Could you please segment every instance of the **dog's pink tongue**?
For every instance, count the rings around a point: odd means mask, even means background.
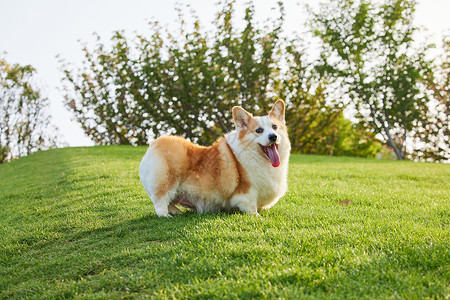
[[[280,164],[280,160],[278,152],[276,147],[274,143],[273,145],[269,146],[267,146],[267,150],[269,155],[269,158],[273,167],[278,167]]]

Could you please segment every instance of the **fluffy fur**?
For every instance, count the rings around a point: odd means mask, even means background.
[[[246,213],[257,214],[259,209],[271,207],[284,195],[287,189],[287,176],[290,147],[285,120],[285,103],[281,100],[277,100],[268,116],[254,117],[242,108],[237,106],[233,108],[233,119],[237,129],[218,139],[211,147],[198,146],[178,136],[163,136],[150,143],[149,148],[142,160],[139,170],[140,178],[143,185],[153,203],[158,216],[169,216],[183,212],[176,206],[181,206],[201,213],[206,212],[229,211],[239,210]]]

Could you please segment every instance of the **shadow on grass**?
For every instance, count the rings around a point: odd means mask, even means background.
[[[189,228],[194,227],[207,220],[221,219],[231,215],[223,213],[217,214],[203,214],[201,215],[189,212],[182,215],[166,218],[152,214],[136,219],[132,219],[122,223],[96,229],[80,232],[69,237],[70,241],[82,240],[86,238],[101,237],[124,238],[131,239],[135,238],[141,242],[152,241],[158,241],[160,242],[174,240],[182,238]]]
[[[12,251],[6,255],[9,259],[1,264],[6,268],[2,271],[4,279],[0,286],[5,292],[4,296],[19,297],[33,295],[33,290],[46,289],[50,290],[57,289],[66,291],[63,296],[70,296],[75,291],[98,291],[123,288],[141,290],[144,288],[141,284],[145,281],[145,288],[156,288],[160,289],[173,283],[182,284],[190,282],[193,278],[203,279],[218,275],[217,269],[206,264],[198,264],[196,271],[185,266],[199,259],[198,254],[199,245],[191,239],[186,237],[192,231],[200,227],[202,223],[230,217],[232,214],[201,214],[187,213],[173,218],[160,218],[153,214],[119,223],[110,226],[77,232],[70,231],[62,232],[59,238],[27,241],[27,246],[18,251]],[[122,283],[112,283],[116,281],[120,279]]]
[[[77,232],[68,232],[60,238],[30,245],[28,253],[20,254],[22,262],[17,266],[24,271],[11,281],[8,291],[3,295],[14,297],[35,295],[42,288],[48,296],[61,297],[72,297],[78,295],[126,295],[143,293],[162,296],[172,295],[181,297],[186,294],[194,295],[201,289],[204,297],[213,291],[215,297],[251,295],[263,297],[268,295],[279,296],[281,291],[287,295],[345,295],[389,297],[393,286],[396,291],[405,296],[415,296],[407,290],[413,284],[423,281],[416,293],[421,296],[444,295],[446,291],[442,284],[434,286],[426,284],[444,275],[445,247],[417,249],[416,245],[407,242],[400,252],[387,255],[382,251],[367,261],[348,263],[336,259],[336,255],[324,256],[321,261],[306,249],[300,250],[257,247],[258,238],[246,237],[246,241],[240,240],[240,236],[225,232],[216,234],[215,229],[220,226],[223,230],[236,214],[200,214],[189,213],[172,218],[160,218],[153,214],[99,228]],[[271,261],[275,249],[290,265],[285,269],[277,261],[275,269]],[[249,218],[241,217],[241,222],[254,222]],[[257,276],[268,270],[269,276]],[[430,264],[436,266],[435,270],[429,269]],[[428,279],[422,279],[424,271]],[[431,253],[438,253],[431,258]]]

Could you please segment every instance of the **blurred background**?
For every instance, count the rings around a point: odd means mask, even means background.
[[[274,101],[281,98],[288,102],[287,123],[294,152],[301,153],[406,159],[418,161],[449,161],[449,81],[450,43],[448,14],[450,2],[446,0],[416,1],[389,0],[385,1],[225,1],[138,1],[59,1],[53,0],[31,1],[0,1],[0,149],[0,163],[40,150],[53,147],[121,144],[142,145],[162,134],[177,134],[204,145],[210,144],[219,136],[233,129],[230,107],[240,105],[257,115],[268,111]]]

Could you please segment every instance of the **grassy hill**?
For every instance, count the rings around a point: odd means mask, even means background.
[[[288,194],[275,206],[260,217],[237,214],[188,214],[168,219],[156,217],[152,204],[139,182],[138,165],[146,149],[129,147],[62,148],[36,154],[0,166],[0,298],[56,298],[79,297],[101,298],[146,297],[171,298],[300,298],[424,298],[428,297],[449,298],[450,291],[450,165],[297,155],[291,157]]]

